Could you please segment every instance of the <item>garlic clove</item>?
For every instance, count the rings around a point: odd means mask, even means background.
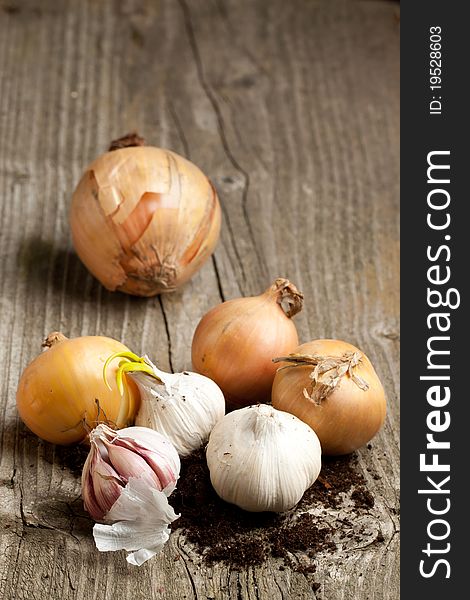
[[[160,485],[160,489],[167,490],[167,495],[170,495],[176,487],[176,480],[174,476],[175,470],[174,468],[163,466],[158,462],[158,454],[157,456],[153,453],[142,448],[140,451],[141,455],[145,458],[146,462],[150,465],[153,471],[157,475]]]
[[[160,551],[168,539],[170,531],[168,525],[178,518],[175,512],[168,502],[167,496],[169,492],[165,489],[161,491],[150,488],[144,479],[131,477],[126,487],[119,498],[111,509],[105,516],[106,521],[114,522],[112,525],[102,524],[96,524],[93,529],[93,534],[97,548],[101,551],[108,551],[125,550],[131,552],[127,557],[127,561],[131,564],[139,566]]]
[[[85,507],[94,520],[101,520],[105,512],[98,503],[93,487],[93,483],[91,465],[94,460],[92,453],[90,453],[87,458],[82,473],[82,495]]]
[[[148,481],[148,484],[154,486],[159,490],[163,489],[157,476],[145,459],[136,452],[115,444],[110,444],[105,444],[108,451],[108,456],[113,466],[119,474],[122,479],[127,483],[130,477],[140,477]]]
[[[91,476],[94,494],[97,502],[103,512],[108,512],[121,494],[124,484],[115,470],[101,458],[100,454],[97,453],[94,466],[92,470]]]
[[[115,441],[115,445],[122,446],[139,453],[145,460],[157,476],[160,482],[160,489],[170,489],[169,495],[173,490],[176,484],[181,465],[179,456],[170,440],[161,433],[147,427],[133,426],[118,431]],[[134,437],[126,437],[129,435]]]
[[[225,415],[225,399],[222,392],[215,382],[199,374],[185,371],[181,373],[161,375],[161,372],[157,369],[159,379],[150,378],[144,372],[126,373],[137,385],[141,394],[141,404],[136,419],[136,425],[145,425],[163,433],[175,446],[180,456],[185,456],[199,448],[206,442],[213,427]]]

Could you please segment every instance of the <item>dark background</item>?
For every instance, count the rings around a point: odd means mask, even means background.
[[[431,599],[458,592],[465,584],[465,546],[469,528],[466,519],[465,481],[467,469],[463,463],[467,437],[468,395],[464,388],[464,375],[468,369],[466,365],[468,318],[466,311],[468,292],[468,234],[466,225],[468,206],[468,118],[464,91],[465,41],[468,37],[461,3],[429,1],[424,4],[402,2],[401,33],[401,275],[402,390],[401,395],[402,419],[401,429],[402,525],[402,557],[401,570],[403,598],[424,597]],[[452,530],[450,538],[438,543],[427,539],[426,529],[428,522],[435,518],[426,511],[426,496],[418,496],[417,489],[429,489],[425,473],[419,474],[419,454],[426,451],[426,415],[431,409],[426,401],[426,391],[431,382],[419,382],[419,376],[426,374],[427,338],[433,334],[426,327],[426,316],[433,311],[426,305],[427,269],[426,249],[429,244],[436,248],[448,232],[451,236],[451,286],[460,289],[462,305],[457,310],[437,309],[451,312],[452,326],[449,334],[451,355],[440,362],[451,362],[451,401],[447,408],[451,413],[451,428],[440,437],[451,441],[451,451],[441,452],[440,462],[451,462],[450,484],[452,507],[450,513],[442,517],[449,520]],[[451,193],[451,227],[445,232],[434,232],[426,226],[427,207],[426,198],[430,188],[426,181],[427,153],[433,150],[450,150],[451,185],[446,187]],[[442,29],[443,93],[443,116],[429,116],[427,107],[433,93],[429,89],[429,26],[440,25]],[[445,570],[441,565],[433,578],[425,579],[419,576],[419,561],[426,557],[426,570],[433,563],[421,552],[429,541],[433,547],[443,547],[447,541],[451,543],[450,555],[433,555],[448,559],[451,564],[451,579],[444,580]],[[437,483],[448,474],[436,473],[434,478]]]

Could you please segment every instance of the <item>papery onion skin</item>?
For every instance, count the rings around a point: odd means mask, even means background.
[[[195,331],[192,344],[192,361],[194,370],[214,380],[222,390],[229,406],[233,408],[238,408],[256,403],[269,401],[273,381],[277,368],[272,362],[272,358],[292,351],[298,344],[298,336],[295,324],[280,305],[282,297],[287,303],[291,297],[298,303],[292,311],[285,307],[291,316],[302,308],[302,295],[288,280],[279,278],[260,296],[239,298],[227,301],[213,308],[202,318]]]
[[[117,290],[139,296],[152,296],[162,292],[171,292],[188,280],[211,255],[219,238],[221,219],[221,211],[216,191],[207,177],[191,162],[171,151],[150,146],[119,147],[102,155],[89,165],[74,192],[70,212],[70,221],[73,243],[80,258],[94,276],[110,291]]]
[[[87,437],[87,433],[100,422],[108,423],[115,428],[122,428],[132,422],[139,407],[140,395],[134,383],[129,380],[123,398],[117,389],[109,390],[103,379],[103,366],[109,355],[118,352],[129,351],[125,345],[111,338],[100,336],[86,336],[68,339],[60,335],[54,340],[55,333],[48,336],[51,346],[31,362],[24,370],[19,381],[16,399],[18,411],[23,422],[39,437],[51,443],[67,445],[84,441]],[[109,368],[110,376],[115,374],[120,361],[114,361]]]
[[[329,356],[340,357],[346,353],[360,353],[361,359],[354,372],[369,385],[366,392],[356,384],[346,372],[333,391],[325,398],[318,403],[306,396],[312,388],[312,380],[310,376],[313,370],[313,366],[298,366],[290,368],[282,368],[286,363],[279,363],[280,367],[275,376],[272,389],[272,403],[275,408],[292,413],[309,425],[318,434],[324,455],[340,455],[350,453],[367,443],[382,427],[386,414],[386,396],[381,382],[368,357],[352,344],[339,340],[324,339],[301,344],[292,354]]]

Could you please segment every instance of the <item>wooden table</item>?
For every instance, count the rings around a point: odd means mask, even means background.
[[[399,187],[398,3],[378,1],[148,0],[0,0],[0,117],[1,455],[0,598],[16,600],[143,598],[185,599],[398,599],[398,417]],[[389,402],[386,424],[369,449],[359,451],[359,464],[377,503],[369,517],[385,540],[317,558],[316,593],[304,574],[278,569],[275,562],[238,572],[221,564],[211,568],[197,564],[181,533],[175,532],[162,555],[138,569],[127,564],[123,553],[103,554],[94,549],[91,527],[80,502],[79,466],[72,452],[40,441],[20,422],[14,406],[19,373],[37,353],[47,332],[59,329],[71,336],[99,333],[120,339],[137,352],[146,352],[165,369],[189,369],[192,332],[203,313],[222,300],[261,292],[277,275],[289,277],[306,295],[305,309],[296,320],[301,340],[333,336],[351,341],[367,352],[384,382]],[[176,150],[198,164],[216,184],[223,208],[223,235],[212,260],[180,291],[148,300],[107,292],[86,270],[73,251],[67,219],[71,193],[85,166],[114,138],[136,129],[151,143]]]

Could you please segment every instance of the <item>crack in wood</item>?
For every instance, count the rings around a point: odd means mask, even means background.
[[[276,578],[277,577],[273,577],[272,580],[273,580],[275,584],[278,589],[281,596],[281,600],[284,600],[284,593],[281,587]]]
[[[170,369],[172,373],[174,372],[172,360],[172,344],[171,337],[168,320],[164,306],[161,293],[158,296],[158,300],[161,310],[163,318],[167,339],[168,345],[168,357]]]
[[[237,600],[243,600],[242,587],[242,585],[240,579],[240,573],[238,573],[236,574],[237,594]]]
[[[241,175],[244,181],[242,193],[242,209],[248,230],[257,259],[263,275],[266,276],[267,270],[266,264],[264,258],[260,253],[254,234],[251,222],[248,213],[247,206],[248,192],[250,184],[250,178],[248,173],[239,163],[234,156],[228,143],[223,117],[217,101],[205,78],[203,65],[197,42],[189,8],[185,0],[179,0],[184,16],[185,23],[190,45],[194,58],[199,81],[212,107],[216,117],[219,133],[223,149],[228,159],[232,165]],[[243,262],[239,254],[237,246],[233,243],[234,250],[241,268],[244,283],[246,284],[247,280]],[[230,220],[222,204],[223,211],[226,217],[227,225],[230,230],[232,237],[232,242],[234,242],[234,238],[230,223]]]
[[[177,546],[183,567],[186,573],[192,589],[194,599],[197,600],[199,596],[198,596],[196,584],[186,562],[186,559],[190,561],[190,559],[184,550],[182,544],[180,543],[181,539],[181,535],[178,535]]]
[[[74,591],[78,588],[76,588],[72,581],[70,572],[67,570],[66,572],[68,580],[69,585],[72,590]]]
[[[225,296],[223,290],[221,279],[218,267],[217,266],[217,262],[215,257],[213,253],[212,257],[212,262],[217,283],[220,298],[222,302],[225,302]]]

